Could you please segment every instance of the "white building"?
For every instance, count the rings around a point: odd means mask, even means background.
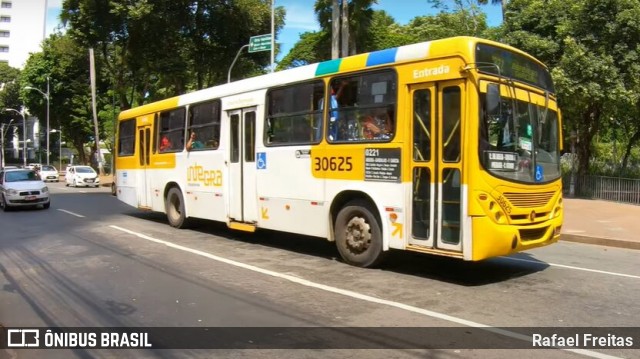
[[[16,68],[23,68],[30,53],[41,52],[41,42],[45,39],[46,29],[46,18],[47,0],[0,0],[0,61],[7,62],[9,66]]]

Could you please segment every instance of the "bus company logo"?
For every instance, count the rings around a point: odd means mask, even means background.
[[[40,333],[39,329],[7,329],[7,347],[39,347],[39,341]]]
[[[218,170],[206,170],[201,166],[196,164],[187,168],[187,182],[196,182],[201,183],[205,186],[213,186],[218,187],[222,186],[223,176],[222,171]]]
[[[413,78],[415,79],[433,76],[438,75],[448,74],[450,71],[450,67],[447,65],[439,65],[441,66],[430,68],[426,68],[419,70],[418,69],[414,70],[413,71]]]

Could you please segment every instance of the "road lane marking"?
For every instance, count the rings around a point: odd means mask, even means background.
[[[64,212],[71,215],[81,218],[84,218],[85,216],[66,210],[62,209],[56,209],[59,211]]]
[[[180,250],[234,266],[289,281],[294,283],[369,302],[388,306],[424,315],[430,317],[470,327],[480,328],[487,331],[504,336],[532,343],[534,339],[530,336],[511,331],[493,327],[488,325],[429,310],[389,300],[378,298],[364,294],[319,283],[314,282],[295,276],[281,273],[218,256],[209,253],[145,235],[128,229],[113,225],[108,226],[112,228],[155,243],[162,244],[168,247]],[[622,359],[622,358],[584,349],[554,348],[598,359]]]
[[[501,257],[501,258],[509,260],[524,262],[536,264],[541,265],[545,265],[562,268],[596,273],[624,277],[636,279],[640,279],[640,276],[614,272],[579,267],[559,264],[530,260],[518,258],[508,257]]]

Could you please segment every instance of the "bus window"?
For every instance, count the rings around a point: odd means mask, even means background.
[[[195,132],[197,137],[198,146],[192,146],[192,150],[206,150],[217,149],[219,145],[220,135],[220,117],[221,119],[220,102],[218,99],[213,101],[207,102],[194,105],[189,108],[189,129],[188,133]]]
[[[459,87],[450,87],[444,89],[442,98],[443,104],[443,126],[442,131],[443,135],[442,150],[444,162],[459,162],[460,156],[461,116],[461,95]]]
[[[322,126],[322,116],[324,85],[323,81],[314,81],[280,88],[269,91],[267,95],[268,111],[265,128],[265,144],[274,146],[279,145],[312,144],[321,142]]]
[[[387,141],[391,140],[395,132],[396,121],[395,116],[395,108],[397,100],[397,81],[395,72],[391,70],[386,70],[346,77],[335,78],[331,80],[331,106],[328,112],[329,120],[328,132],[327,136],[330,142],[368,142]]]
[[[118,138],[118,156],[132,156],[135,151],[135,119],[131,119],[129,120],[121,121],[119,125]]]
[[[420,90],[415,92],[413,101],[414,107],[414,118],[413,125],[414,129],[413,148],[413,155],[414,161],[430,161],[431,137],[430,133],[431,125],[431,92],[428,90]]]
[[[184,145],[185,110],[184,108],[183,108],[173,110],[160,113],[160,141],[158,149],[160,153],[183,151]]]

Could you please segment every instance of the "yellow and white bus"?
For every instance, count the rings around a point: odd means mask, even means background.
[[[320,237],[335,241],[342,258],[349,264],[365,267],[376,265],[391,248],[435,254],[475,261],[550,244],[559,239],[563,216],[559,156],[562,147],[561,120],[551,76],[543,64],[526,53],[500,43],[469,37],[456,37],[383,50],[314,64],[212,87],[127,110],[119,115],[116,165],[118,199],[134,207],[167,213],[168,223],[177,228],[185,227],[191,217],[225,222],[232,229],[251,231],[261,228]]]

